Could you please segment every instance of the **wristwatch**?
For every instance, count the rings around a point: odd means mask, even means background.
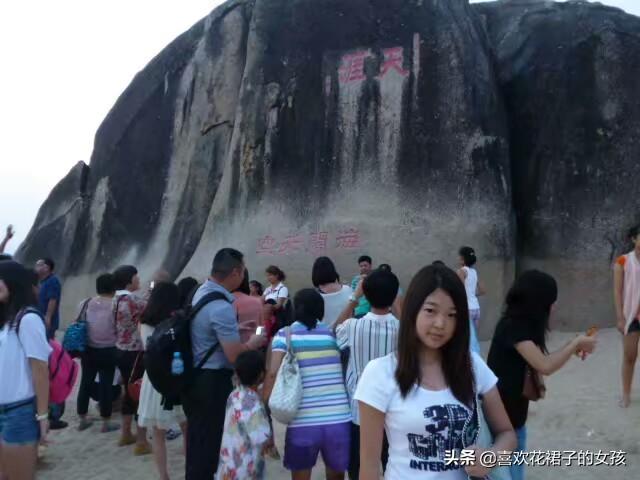
[[[36,421],[41,422],[39,421],[48,420],[49,416],[49,414],[47,413],[46,413],[39,415],[37,414],[35,415]]]
[[[350,298],[349,296],[349,301],[352,302],[358,302],[359,300],[360,299],[356,297],[355,294],[351,294]]]

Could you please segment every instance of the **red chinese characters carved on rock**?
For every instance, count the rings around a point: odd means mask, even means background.
[[[372,55],[366,50],[347,54],[342,57],[341,65],[338,71],[339,73],[339,80],[341,84],[351,83],[363,80],[366,78],[364,69],[365,65],[365,59]]]
[[[366,78],[365,65],[366,59],[372,56],[370,50],[364,50],[346,54],[342,57],[340,66],[338,70],[340,84],[348,84],[364,80]],[[376,78],[380,79],[386,76],[389,72],[394,71],[404,77],[408,76],[410,71],[404,68],[404,51],[403,47],[394,47],[382,50],[383,59],[381,63],[379,75]]]
[[[359,230],[354,228],[350,228],[339,233],[336,237],[336,249],[350,249],[357,248],[361,247],[361,242]]]
[[[305,240],[303,235],[288,235],[283,242],[279,246],[277,254],[280,255],[287,255],[295,253],[305,249]]]
[[[326,251],[328,244],[328,232],[317,232],[319,233],[314,233],[310,235],[309,246],[309,250],[313,253],[320,253]]]
[[[403,47],[393,47],[395,48],[383,49],[384,60],[381,66],[379,78],[383,78],[387,73],[393,70],[400,74],[402,76],[408,76],[410,72],[403,67],[404,57]]]
[[[257,242],[256,254],[261,255],[275,255],[277,248],[277,242],[275,238],[269,235],[267,235],[258,239]]]
[[[298,233],[288,235],[281,241],[270,235],[265,235],[257,240],[256,254],[260,256],[283,256],[300,253],[324,254],[329,248],[329,242],[330,232],[323,231],[309,234],[308,237],[302,234]],[[361,247],[362,243],[359,230],[355,228],[349,228],[339,231],[335,238],[336,240],[334,247],[337,249],[352,249]]]

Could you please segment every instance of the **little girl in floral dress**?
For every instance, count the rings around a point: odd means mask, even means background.
[[[239,382],[238,387],[234,389],[228,398],[218,471],[216,476],[217,480],[261,480],[265,478],[265,451],[272,442],[272,432],[268,419],[265,407],[260,396],[257,391],[258,387],[263,381],[265,373],[265,362],[262,353],[255,351],[247,351],[238,356],[235,366],[235,372]]]

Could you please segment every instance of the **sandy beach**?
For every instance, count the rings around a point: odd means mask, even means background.
[[[575,459],[573,466],[547,467],[527,467],[527,478],[533,480],[589,480],[593,479],[622,480],[640,479],[640,377],[636,370],[634,396],[631,407],[624,411],[617,406],[620,387],[619,373],[621,353],[620,334],[612,328],[599,332],[598,351],[584,362],[574,357],[562,371],[547,379],[548,397],[540,402],[532,404],[528,423],[529,435],[528,450],[557,451],[579,451],[584,450],[609,452],[614,449],[626,452],[626,467],[599,466],[595,467],[579,467]],[[75,414],[75,395],[68,400],[65,418],[71,424],[67,430],[50,433],[50,446],[46,448],[38,478],[49,480],[104,480],[123,479],[132,480],[157,478],[152,456],[133,457],[132,447],[117,448],[118,433],[101,434],[97,425],[82,433],[76,430],[78,420]],[[182,442],[181,438],[168,443],[172,479],[184,478],[184,459],[181,452]],[[268,461],[268,479],[286,479],[290,477],[279,461]],[[551,336],[550,343],[551,351],[563,344],[574,334],[558,333]],[[276,425],[276,442],[283,453],[284,427]],[[314,471],[313,480],[325,477],[320,462]],[[481,345],[486,356],[489,344],[485,342]],[[89,411],[98,416],[93,404]]]

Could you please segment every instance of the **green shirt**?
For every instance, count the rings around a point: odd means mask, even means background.
[[[361,317],[365,315],[370,312],[371,306],[369,302],[363,294],[359,300],[358,304],[354,311],[354,317]],[[356,275],[352,280],[351,287],[354,293],[356,290],[360,281],[361,277],[360,275]]]

